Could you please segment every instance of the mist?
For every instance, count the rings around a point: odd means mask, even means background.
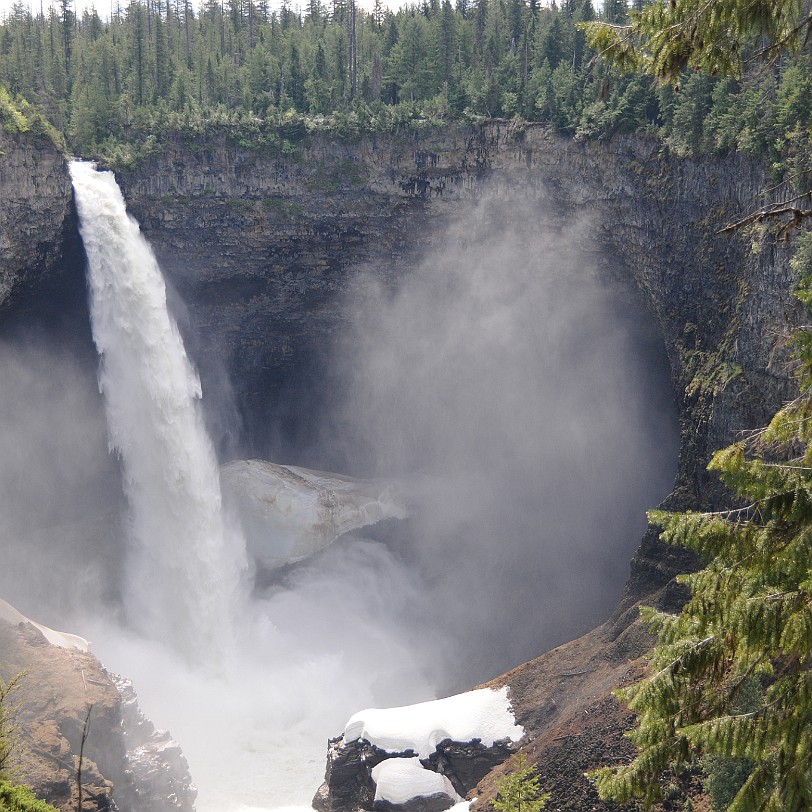
[[[435,241],[436,250],[410,269],[369,268],[356,271],[343,298],[347,327],[326,350],[328,373],[302,409],[319,429],[316,445],[301,454],[326,460],[336,472],[396,479],[412,506],[410,519],[344,537],[310,560],[249,587],[250,566],[242,574],[241,615],[230,622],[228,655],[191,659],[170,642],[183,632],[132,615],[159,591],[175,589],[172,578],[158,571],[147,585],[143,568],[131,569],[132,509],[122,497],[122,463],[111,453],[94,364],[64,348],[54,339],[0,344],[0,500],[4,565],[0,573],[0,594],[33,619],[85,636],[105,666],[133,679],[145,713],[180,742],[199,790],[199,812],[223,812],[308,804],[324,773],[326,739],[339,734],[349,715],[364,707],[402,705],[469,688],[593,626],[608,614],[628,573],[628,562],[645,526],[644,510],[661,500],[672,484],[676,460],[676,422],[661,348],[635,290],[623,286],[591,240],[592,228],[586,220],[563,228],[543,227],[517,205],[485,201]],[[206,584],[189,584],[190,600],[208,600]],[[206,399],[203,407],[217,416],[233,411]],[[222,543],[243,545],[238,528]],[[168,611],[162,624],[180,622]]]
[[[108,452],[105,419],[93,369],[81,355],[46,333],[38,333],[0,339],[0,545],[3,551],[3,565],[0,569],[0,594],[21,611],[46,624],[60,626],[83,605],[115,604],[120,578],[122,548],[115,543],[122,505],[117,462]]]
[[[457,690],[489,678],[593,627],[608,616],[628,574],[628,562],[645,528],[644,510],[657,504],[673,485],[677,444],[676,422],[663,351],[640,297],[598,252],[589,221],[574,219],[564,227],[544,226],[526,201],[491,200],[483,202],[444,234],[434,250],[396,286],[384,286],[378,268],[359,276],[346,298],[353,326],[335,348],[332,385],[337,403],[323,440],[352,472],[398,477],[409,483],[414,505],[412,527],[397,539],[397,549],[424,581],[430,628],[444,642],[434,668],[443,686]]]

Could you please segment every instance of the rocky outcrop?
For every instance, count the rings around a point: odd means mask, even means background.
[[[131,812],[193,812],[195,793],[181,749],[165,731],[156,731],[140,711],[131,683],[107,672],[86,649],[86,642],[35,625],[0,600],[0,675],[7,681],[20,674],[19,686],[10,699],[16,706],[19,737],[15,750],[14,777],[64,812],[75,809],[80,747],[87,720],[87,735],[82,758],[83,809],[93,812],[119,809]]]
[[[505,762],[515,750],[515,746],[505,740],[486,746],[479,741],[465,742],[454,742],[449,739],[440,742],[433,753],[419,762],[423,769],[448,779],[450,791],[420,795],[398,803],[376,797],[376,768],[389,759],[416,759],[414,752],[391,753],[384,751],[362,739],[347,743],[340,737],[328,741],[326,777],[311,803],[318,812],[353,812],[357,810],[387,810],[396,809],[400,812],[438,812],[455,804],[454,793],[463,799],[496,767]]]
[[[29,296],[34,291],[48,285],[60,271],[66,255],[76,252],[78,244],[70,178],[65,158],[49,140],[26,133],[8,134],[0,126],[0,311],[13,304],[17,296]]]

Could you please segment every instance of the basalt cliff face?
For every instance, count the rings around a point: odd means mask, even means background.
[[[209,391],[233,389],[232,404],[243,424],[236,442],[227,435],[234,414],[211,416],[222,447],[249,447],[253,455],[283,458],[312,431],[307,404],[327,363],[326,348],[348,319],[342,304],[353,271],[368,265],[390,287],[438,243],[445,228],[480,202],[507,219],[517,206],[551,230],[581,222],[587,247],[605,277],[636,288],[668,359],[681,436],[677,481],[666,506],[711,508],[722,500],[721,487],[704,469],[711,454],[742,430],[762,425],[793,390],[783,338],[800,319],[800,308],[791,296],[790,247],[717,231],[757,207],[767,178],[761,165],[739,156],[697,160],[670,158],[655,139],[618,137],[605,144],[581,144],[555,137],[543,127],[498,122],[341,142],[314,135],[302,141],[296,155],[261,155],[216,138],[201,143],[167,139],[158,155],[119,177],[132,213],[139,221],[175,291],[181,327]],[[629,718],[610,696],[611,689],[640,673],[641,656],[651,642],[635,618],[641,600],[677,608],[681,598],[672,575],[693,564],[688,556],[663,547],[650,530],[632,561],[631,574],[617,611],[605,625],[493,681],[509,687],[518,721],[527,729],[530,756],[548,765],[544,781],[561,809],[603,808],[583,776],[584,769],[629,754],[621,733]],[[0,302],[5,302],[6,319],[25,319],[38,284],[53,284],[56,291],[85,291],[76,267],[78,239],[63,160],[0,136]],[[320,807],[337,808],[347,789],[324,787]],[[495,772],[472,791],[484,800],[493,796]],[[368,785],[368,775],[340,779]]]
[[[314,137],[304,142],[296,157],[262,156],[216,141],[190,147],[173,141],[140,169],[120,175],[127,201],[185,306],[184,321],[203,373],[216,388],[215,370],[225,370],[235,387],[235,398],[252,443],[262,451],[268,442],[268,427],[287,420],[293,433],[307,431],[306,418],[273,410],[287,387],[294,391],[323,360],[330,337],[346,323],[340,300],[352,271],[367,264],[392,283],[432,247],[447,224],[484,199],[506,219],[519,206],[540,223],[560,227],[579,218],[589,226],[588,244],[604,275],[635,284],[656,327],[668,358],[681,427],[679,470],[671,506],[710,506],[718,489],[704,468],[712,451],[729,442],[738,431],[763,424],[792,391],[782,339],[799,319],[800,309],[793,299],[788,247],[767,241],[755,247],[744,234],[716,233],[758,206],[768,176],[758,163],[741,156],[698,160],[670,158],[655,139],[619,137],[606,144],[580,144],[553,136],[543,126],[492,122],[476,128],[455,127],[402,137],[382,136],[345,143]],[[630,599],[664,585],[674,572],[647,543],[635,564]]]
[[[0,126],[0,249],[0,308],[7,309],[13,303],[23,306],[21,300],[52,284],[57,277],[63,275],[66,257],[76,252],[79,245],[68,169],[63,155],[47,140],[34,138],[28,134],[8,134]]]

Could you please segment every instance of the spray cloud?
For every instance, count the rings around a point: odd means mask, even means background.
[[[328,433],[351,469],[410,479],[415,503],[413,527],[398,549],[425,582],[428,616],[422,620],[442,642],[436,659],[442,685],[467,688],[584,631],[607,617],[628,573],[628,562],[645,526],[644,511],[664,497],[672,483],[677,440],[666,374],[639,298],[600,271],[589,222],[577,220],[564,228],[541,224],[529,201],[485,200],[445,234],[434,251],[393,290],[378,282],[374,270],[358,279],[347,298],[353,326],[336,353],[334,387],[342,394]]]

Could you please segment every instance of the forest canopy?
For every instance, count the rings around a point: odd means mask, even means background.
[[[70,150],[88,156],[109,155],[124,143],[148,150],[165,131],[199,134],[212,127],[226,128],[242,146],[295,151],[296,141],[309,130],[321,128],[348,135],[437,122],[503,117],[543,122],[561,134],[582,139],[607,139],[619,132],[642,131],[658,134],[666,148],[678,155],[721,154],[735,149],[766,157],[777,179],[804,170],[812,121],[812,73],[808,48],[784,53],[767,71],[747,64],[736,75],[716,77],[704,70],[680,69],[679,87],[659,84],[641,65],[624,75],[605,62],[587,40],[585,25],[600,21],[616,28],[653,12],[660,4],[609,0],[597,11],[590,0],[567,0],[543,6],[539,0],[427,0],[392,11],[377,1],[369,12],[349,0],[310,0],[302,10],[294,10],[288,0],[274,10],[263,0],[134,0],[117,3],[105,18],[93,9],[75,17],[70,0],[61,0],[34,12],[20,0],[0,24],[0,82],[14,97],[33,103],[66,136]]]

